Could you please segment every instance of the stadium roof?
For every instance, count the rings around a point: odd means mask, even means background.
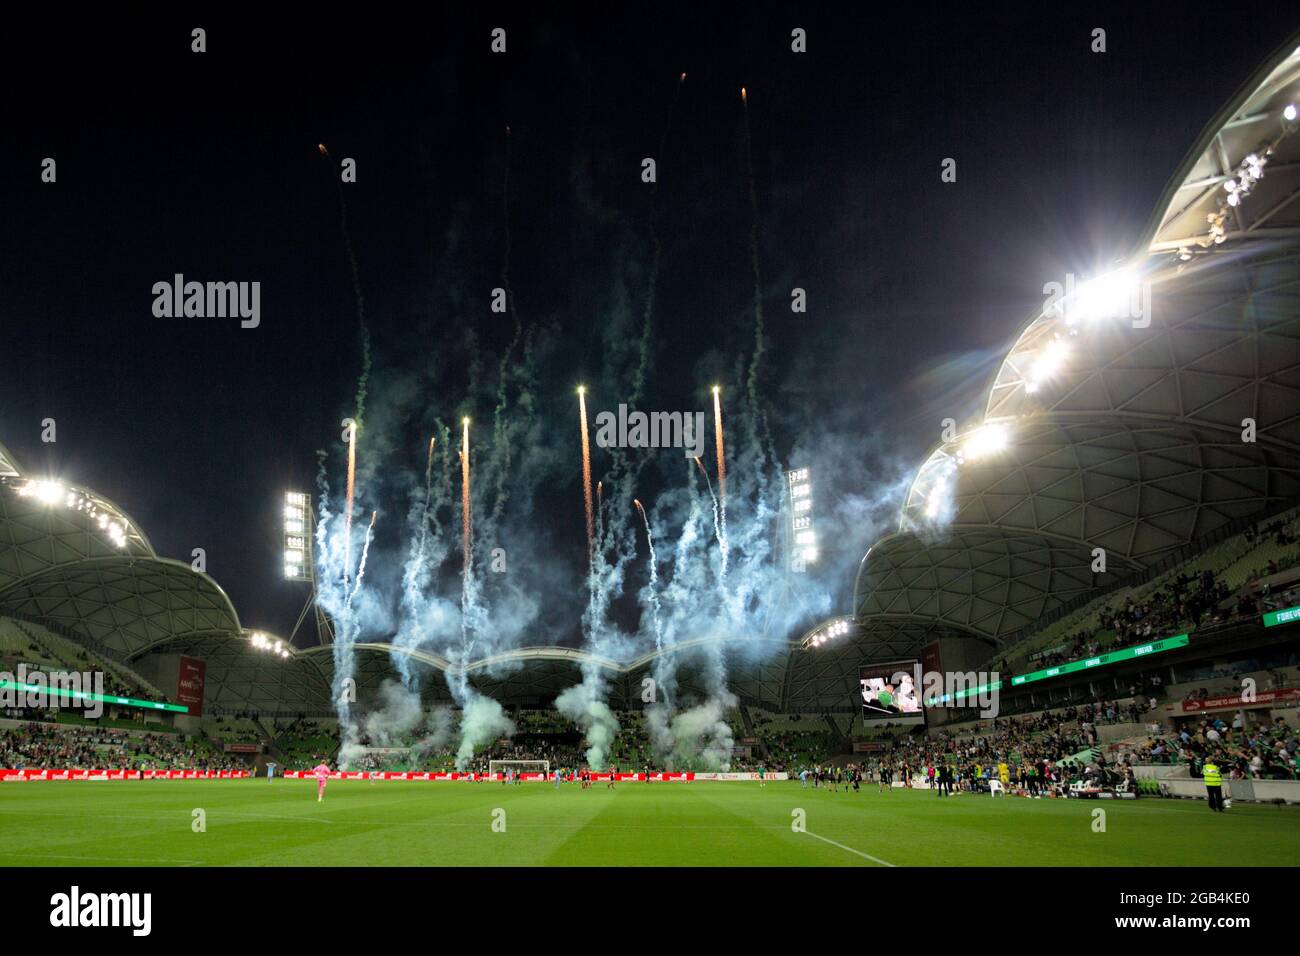
[[[932,623],[1000,643],[1093,588],[1146,569],[1233,522],[1300,497],[1300,145],[1294,106],[1300,106],[1300,48],[1294,38],[1262,67],[1208,125],[1168,185],[1137,252],[1108,273],[1072,287],[1060,276],[1061,292],[1027,321],[990,382],[981,419],[947,435],[919,467],[894,532],[873,545],[860,564],[854,607],[870,643],[899,640],[902,623]],[[1090,567],[1095,547],[1106,551],[1107,575],[1094,575]],[[1253,443],[1242,440],[1246,418],[1257,424]]]
[[[0,446],[0,613],[13,613],[49,622],[120,658],[133,658],[178,637],[207,634],[238,635],[241,630],[238,615],[224,591],[211,578],[180,561],[159,557],[141,528],[122,509],[98,493],[61,482],[25,476],[7,450]]]

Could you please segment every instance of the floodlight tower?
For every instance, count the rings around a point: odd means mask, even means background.
[[[285,496],[283,511],[284,567],[285,580],[309,583],[311,587],[308,597],[288,638],[290,644],[309,613],[313,614],[319,644],[333,643],[333,631],[331,621],[318,604],[313,554],[314,526],[314,511],[310,495],[302,492],[288,491]]]
[[[813,525],[813,507],[811,472],[808,467],[792,468],[786,472],[781,508],[775,519],[775,531],[780,545],[776,550],[781,566],[780,592],[771,607],[794,605],[807,612],[806,589],[795,576],[806,573],[808,565],[817,562],[819,555],[817,540]],[[763,622],[763,633],[768,634],[771,615],[770,609]]]

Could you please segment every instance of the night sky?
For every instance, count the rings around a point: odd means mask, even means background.
[[[579,552],[582,532],[572,386],[589,383],[605,408],[619,400],[613,371],[638,333],[652,248],[641,158],[657,156],[656,232],[662,244],[648,407],[706,409],[708,383],[734,366],[752,341],[751,212],[739,87],[747,86],[769,354],[762,381],[779,452],[793,462],[806,436],[824,429],[841,437],[836,481],[861,492],[920,461],[946,415],[964,419],[1049,279],[1092,272],[1132,250],[1162,189],[1206,122],[1300,23],[1285,4],[1197,13],[1180,3],[1076,9],[855,5],[856,13],[767,5],[583,5],[552,17],[538,4],[379,18],[321,7],[284,24],[264,13],[51,19],[5,32],[0,60],[8,118],[0,144],[0,438],[29,470],[103,492],[139,522],[161,555],[185,559],[199,546],[247,625],[287,633],[306,592],[280,580],[279,501],[289,486],[313,490],[318,447],[338,451],[339,419],[350,413],[361,360],[359,320],[340,223],[336,170],[316,150],[357,160],[358,183],[343,186],[374,356],[370,395],[377,415],[393,407],[402,468],[417,468],[431,416],[488,418],[472,365],[494,366],[512,336],[512,319],[488,310],[506,249],[504,193],[509,125],[510,287],[545,356],[541,388],[558,460],[575,462],[570,482],[539,489],[539,515]],[[261,327],[245,331],[235,319],[156,319],[151,286],[180,272],[190,279],[262,282]],[[808,290],[808,314],[789,311],[792,287]],[[790,52],[791,28],[807,29],[808,53]],[[1107,29],[1107,53],[1090,53],[1091,28]],[[40,420],[57,420],[58,443],[40,443]],[[491,54],[489,32],[507,29],[507,54]],[[190,52],[192,27],[206,28],[208,53]],[[40,182],[41,159],[57,159],[57,183]],[[958,182],[939,181],[944,157],[958,160]],[[657,152],[684,71],[665,150]]]

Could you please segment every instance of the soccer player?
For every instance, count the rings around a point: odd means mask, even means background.
[[[765,778],[766,770],[764,765],[760,764],[758,772],[760,788],[765,787]]]
[[[609,779],[607,783],[607,789],[615,789],[615,775],[617,771],[617,767],[611,766],[609,772]]]
[[[318,802],[323,801],[323,797],[324,791],[331,772],[329,767],[324,761],[315,767],[313,771],[317,781],[318,787]]]

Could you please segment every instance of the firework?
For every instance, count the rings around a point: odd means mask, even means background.
[[[463,421],[463,432],[461,454],[462,492],[462,522],[463,574],[467,579],[470,572],[472,552],[471,501],[470,468],[469,429],[470,420],[467,416]]]
[[[725,539],[726,517],[726,463],[724,437],[720,399],[720,389],[717,385],[712,388],[714,411],[715,441],[716,464],[718,479],[718,496],[722,531]]]
[[[585,515],[585,526],[590,560],[594,552],[594,526],[590,452],[587,412],[585,401],[585,387],[580,386],[578,392],[580,411],[581,444],[582,450],[582,474]]]
[[[347,600],[347,605],[350,609],[353,598],[360,590],[364,577],[371,543],[373,539],[373,531],[377,517],[377,511],[373,511],[371,520],[368,526],[361,554],[356,580]]]
[[[649,593],[652,622],[654,630],[657,650],[662,650],[662,635],[661,612],[657,583],[657,560],[651,527],[645,510],[639,499],[634,499],[633,503],[640,514],[645,528],[649,555]]]
[[[344,577],[345,581],[349,578],[351,571],[351,536],[355,491],[356,461],[357,425],[354,419],[349,427],[345,520],[344,539]]]

